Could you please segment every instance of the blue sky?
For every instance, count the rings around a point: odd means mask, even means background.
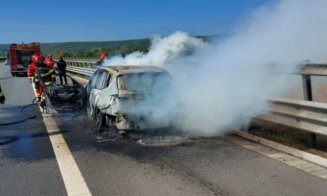
[[[134,39],[150,37],[155,34],[167,35],[178,30],[184,31],[192,35],[212,35],[228,31],[232,26],[253,9],[271,0],[99,0],[95,1],[87,0],[1,0],[0,35],[0,43],[21,42],[28,42],[32,41],[45,42],[80,41],[96,41]]]

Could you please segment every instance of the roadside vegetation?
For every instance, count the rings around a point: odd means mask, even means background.
[[[71,42],[49,43],[41,43],[41,48],[44,53],[52,53],[55,57],[60,56],[64,56],[65,58],[76,59],[98,59],[101,53],[104,52],[108,53],[108,57],[119,55],[124,56],[135,51],[145,52],[144,53],[148,52],[149,48],[151,44],[151,39],[135,39],[133,40],[111,41],[84,42]],[[8,48],[8,44],[0,44],[0,56],[6,56]],[[196,36],[208,42],[209,36]]]
[[[72,42],[50,43],[41,43],[41,48],[44,53],[52,53],[55,57],[59,56],[63,56],[66,58],[93,59],[97,59],[102,52],[107,52],[108,56],[121,55],[123,56],[127,54],[131,53],[135,51],[147,52],[150,45],[150,39],[141,39],[137,40],[112,41],[90,42]],[[0,44],[0,56],[7,56],[8,44]]]
[[[123,56],[132,52],[135,51],[147,52],[150,45],[150,39],[142,39],[138,40],[134,40],[114,41],[89,42],[72,42],[50,43],[41,43],[41,48],[43,53],[52,53],[55,57],[59,56],[63,56],[66,58],[92,59],[97,59],[102,52],[107,52],[108,56],[121,55]],[[6,56],[8,48],[8,44],[0,44],[0,56]]]
[[[78,42],[56,43],[44,43],[41,45],[42,51],[47,52],[51,52],[55,56],[64,56],[65,58],[96,59],[100,56],[101,53],[106,52],[110,56],[120,55],[124,56],[135,51],[147,52],[150,45],[150,39],[142,39],[140,40],[131,40],[119,41],[97,42]]]

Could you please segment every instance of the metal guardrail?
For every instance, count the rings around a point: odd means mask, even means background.
[[[315,135],[313,134],[318,134],[327,136],[327,104],[323,103],[313,102],[312,99],[311,76],[327,76],[327,64],[318,64],[308,63],[303,65],[302,70],[294,74],[302,75],[303,79],[303,84],[304,100],[299,100],[283,98],[276,99],[271,101],[271,110],[266,112],[269,113],[260,115],[254,118],[259,120],[271,122],[277,124],[294,128],[306,131],[312,133],[309,143],[314,146],[316,143]],[[69,61],[66,63],[70,66],[66,69],[72,72],[77,73],[84,75],[90,76],[94,72],[96,67],[95,62]]]
[[[94,61],[73,61],[67,60],[66,62],[68,66],[76,67],[87,68],[92,69],[96,69],[96,62]]]
[[[313,133],[327,136],[327,103],[322,103],[300,100],[291,99],[283,98],[279,98],[270,101],[271,103],[271,110],[266,112],[269,114],[263,114],[256,117],[256,119],[271,122],[277,124],[286,126],[302,130]]]
[[[93,72],[94,74],[95,69],[85,68],[81,67],[67,66],[66,71],[74,73],[76,73],[87,76],[92,76]]]
[[[306,63],[308,64],[304,64],[304,65],[300,73],[299,73],[300,75],[315,76],[327,76],[327,64],[323,63]]]
[[[96,69],[96,62],[92,61],[72,61],[68,60],[66,61],[67,65],[66,71],[68,72],[75,73],[86,76],[91,77],[94,72]]]

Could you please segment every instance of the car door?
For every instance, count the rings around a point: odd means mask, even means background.
[[[109,72],[105,72],[103,76],[103,82],[101,88],[102,88],[99,94],[98,95],[97,104],[98,108],[103,109],[108,108],[111,102],[110,101],[111,93],[110,89],[108,89],[111,78],[111,74]]]
[[[88,87],[90,87],[86,90],[89,90],[89,105],[90,109],[89,112],[91,116],[95,117],[94,114],[94,110],[96,103],[96,98],[99,93],[99,89],[97,89],[99,85],[101,79],[101,75],[102,75],[104,71],[100,69],[98,70],[97,70],[94,76],[91,81],[90,80]]]
[[[98,103],[101,91],[103,90],[107,81],[107,80],[109,73],[105,70],[99,70],[99,72],[96,79],[94,84],[94,88],[91,90],[90,97],[90,101],[92,109],[92,111],[93,115],[95,111],[93,110],[97,107],[98,109]]]
[[[101,70],[97,70],[97,72],[96,70],[90,79],[86,87],[86,92],[87,100],[89,100],[89,97],[92,90],[94,88],[97,77],[100,71]]]

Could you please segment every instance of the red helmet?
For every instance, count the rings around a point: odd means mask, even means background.
[[[100,58],[100,60],[104,60],[107,56],[107,53],[101,53]]]
[[[34,55],[36,54],[32,55],[31,59],[33,63],[39,63],[41,61],[41,57],[38,55]]]
[[[50,59],[46,59],[44,62],[49,68],[53,68],[54,66],[54,61]]]

